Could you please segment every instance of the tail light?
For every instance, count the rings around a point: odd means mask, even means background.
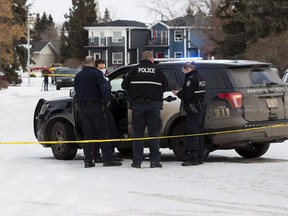
[[[218,93],[218,97],[221,99],[227,100],[231,107],[234,108],[241,108],[243,103],[242,102],[242,94],[240,93]]]

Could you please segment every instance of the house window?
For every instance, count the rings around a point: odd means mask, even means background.
[[[177,42],[182,42],[183,38],[183,34],[182,30],[175,30],[174,33],[174,41]]]
[[[105,46],[106,44],[105,36],[104,32],[100,32],[100,39],[99,37],[100,41],[99,45],[100,43],[100,46]]]
[[[122,64],[123,60],[123,54],[120,52],[114,52],[116,53],[112,53],[112,63],[115,64]]]
[[[91,41],[93,44],[94,40],[94,32],[91,32]]]
[[[157,52],[156,55],[157,58],[163,58],[163,53],[161,52]]]
[[[174,58],[182,58],[183,57],[182,52],[174,52]]]
[[[100,59],[101,59],[101,54],[99,53],[94,53],[94,58],[95,60]]]
[[[161,31],[161,45],[168,45],[167,35],[167,31]]]
[[[122,42],[122,32],[113,32],[113,37],[112,41],[115,42]]]

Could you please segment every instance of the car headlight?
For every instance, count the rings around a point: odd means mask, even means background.
[[[45,104],[41,107],[41,111],[40,109],[39,115],[43,115],[48,109],[49,108],[49,104]]]
[[[71,79],[72,82],[74,82],[74,79]]]

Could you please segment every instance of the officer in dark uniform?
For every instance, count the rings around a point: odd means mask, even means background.
[[[104,79],[103,73],[94,67],[94,60],[92,56],[87,56],[84,60],[84,65],[82,70],[75,76],[74,85],[76,93],[77,102],[79,106],[80,110],[80,114],[82,119],[82,123],[84,134],[84,140],[109,139],[109,134],[107,116],[105,112],[109,105],[111,92],[110,86],[105,78]],[[104,161],[103,166],[117,166],[122,165],[122,163],[113,159],[113,155],[111,146],[109,142],[100,143],[100,145]],[[94,144],[83,144],[84,156],[85,156],[84,163],[84,168],[94,167],[95,165],[92,160],[93,159],[92,155],[93,149]]]
[[[142,59],[139,65],[132,68],[125,77],[122,83],[122,88],[128,91],[128,95],[130,98],[132,105],[132,122],[133,136],[136,138],[140,138],[144,137],[144,133],[146,126],[148,129],[148,137],[159,136],[162,125],[160,114],[162,103],[163,94],[166,90],[168,86],[168,82],[166,77],[160,68],[153,64],[154,62],[153,53],[150,51],[146,51],[142,53]],[[149,141],[150,159],[150,167],[153,168],[162,167],[160,161],[159,140],[155,139]],[[143,160],[143,155],[144,141],[133,141],[133,162],[130,167],[141,168],[141,164]]]
[[[202,76],[198,72],[195,66],[195,62],[187,62],[182,66],[182,71],[185,75],[185,81],[182,89],[178,90],[174,90],[173,93],[179,97],[182,101],[181,105],[186,112],[186,134],[198,134],[204,132],[204,126],[205,112],[206,106],[204,102],[205,98],[205,81]],[[204,163],[204,140],[203,136],[193,136],[191,137],[187,137],[187,149],[189,153],[189,161],[182,163],[182,166],[195,166]]]

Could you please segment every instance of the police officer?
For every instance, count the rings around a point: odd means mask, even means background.
[[[182,71],[185,75],[185,81],[183,85],[182,89],[173,91],[174,95],[176,95],[182,100],[181,104],[186,112],[186,134],[198,134],[204,132],[204,126],[205,112],[206,106],[204,102],[205,98],[205,81],[201,75],[198,72],[195,66],[195,62],[187,62],[182,66]],[[187,137],[187,149],[189,153],[189,161],[183,162],[181,166],[195,166],[204,163],[204,140],[203,136],[193,136],[191,137]]]
[[[116,139],[117,137],[117,127],[114,118],[113,113],[112,115],[111,110],[110,108],[106,110],[107,120],[108,120],[109,138],[112,139]],[[94,156],[94,162],[97,163],[103,163],[103,159],[101,156],[100,152],[100,148],[99,144],[95,144],[94,147],[92,155]],[[106,64],[105,60],[101,59],[97,59],[96,61],[95,59],[95,67],[103,73],[103,75],[105,75],[106,69]],[[113,156],[114,160],[120,161],[124,160],[116,155],[115,152],[116,142],[112,142],[111,145],[113,153]],[[112,96],[111,94],[112,99],[114,99]]]
[[[162,123],[160,115],[160,111],[162,104],[163,93],[166,91],[168,84],[167,78],[159,67],[154,64],[153,52],[149,51],[142,52],[142,58],[140,64],[132,68],[125,77],[122,83],[122,87],[124,90],[128,90],[128,95],[130,98],[132,105],[132,122],[133,136],[136,138],[140,138],[144,137],[144,133],[146,126],[148,129],[148,137],[159,136],[160,130],[162,126]],[[154,139],[149,141],[150,159],[150,168],[160,168],[163,166],[160,162],[159,139]],[[141,164],[143,160],[143,155],[144,141],[133,141],[133,162],[130,167],[137,168],[141,168]]]
[[[84,139],[88,140],[99,139],[109,139],[108,123],[107,118],[105,111],[110,102],[110,96],[111,92],[110,87],[107,81],[104,77],[101,71],[97,70],[94,66],[94,58],[91,56],[86,56],[84,60],[84,65],[82,69],[75,77],[74,84],[76,95],[77,102],[80,108],[80,112],[82,120],[82,124],[84,133]],[[119,166],[123,164],[118,161],[113,160],[113,156],[112,149],[110,143],[106,142],[100,143],[100,147],[102,152],[104,162],[102,166]],[[83,144],[84,156],[85,156],[84,163],[84,168],[94,167],[95,165],[92,160],[92,153],[94,144]]]

